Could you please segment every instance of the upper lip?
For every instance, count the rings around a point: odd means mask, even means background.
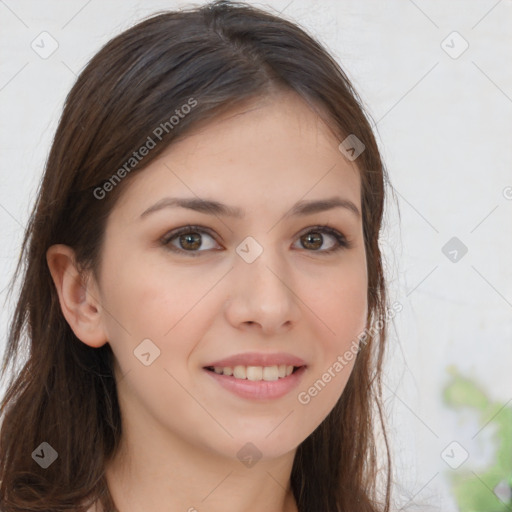
[[[301,366],[305,366],[305,362],[300,358],[288,353],[265,353],[247,352],[249,353],[238,354],[219,360],[212,362],[204,367],[223,367],[246,366],[268,366],[283,365],[300,367]]]

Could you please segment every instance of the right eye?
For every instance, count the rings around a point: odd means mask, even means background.
[[[175,252],[192,256],[197,256],[205,250],[200,251],[197,249],[205,247],[201,237],[205,235],[214,240],[214,238],[207,229],[197,226],[184,226],[186,227],[179,228],[168,233],[162,238],[161,243],[168,249]],[[206,250],[211,250],[215,247],[206,247]],[[172,242],[176,241],[179,247],[172,243]]]

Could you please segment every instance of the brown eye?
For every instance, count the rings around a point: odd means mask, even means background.
[[[214,238],[207,229],[197,226],[185,226],[169,233],[161,239],[161,244],[171,251],[192,256],[198,256],[203,252],[220,249]],[[299,237],[300,245],[309,252],[315,252],[321,254],[330,254],[345,248],[346,249],[351,247],[351,243],[346,239],[344,235],[337,230],[328,226],[324,225],[313,227]],[[327,248],[321,246],[327,243]],[[209,238],[212,242],[207,242]],[[331,241],[329,245],[329,238]]]
[[[318,226],[310,230],[301,236],[300,239],[301,245],[310,252],[317,252],[322,254],[335,252],[342,249],[351,247],[351,245],[342,233],[329,226]],[[321,248],[325,240],[326,235],[333,240],[328,248],[322,250]]]
[[[216,243],[212,235],[208,233],[205,229],[193,226],[187,226],[176,230],[175,230],[165,235],[161,242],[165,247],[172,251],[180,253],[185,253],[191,256],[198,256],[202,252],[217,248]],[[205,236],[211,239],[214,242],[205,243]]]
[[[304,247],[315,250],[320,249],[322,244],[323,240],[322,235],[317,232],[311,232],[302,236],[301,239]]]
[[[181,234],[178,238],[181,248],[195,250],[200,248],[202,242],[201,237],[198,233],[190,233],[186,234]]]

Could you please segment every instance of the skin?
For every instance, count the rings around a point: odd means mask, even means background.
[[[367,277],[362,218],[342,207],[287,219],[282,216],[298,201],[322,199],[337,195],[353,202],[361,213],[359,170],[338,151],[338,141],[317,114],[297,95],[289,92],[260,99],[204,124],[174,144],[139,174],[132,176],[108,220],[97,280],[92,274],[81,280],[74,264],[72,248],[61,245],[52,246],[46,255],[64,315],[78,339],[94,348],[110,342],[116,360],[115,371],[123,424],[121,451],[107,467],[107,482],[120,512],[145,510],[164,511],[254,512],[264,510],[291,512],[297,510],[289,482],[296,447],[320,424],[341,396],[355,361],[351,360],[306,406],[298,402],[298,392],[305,391],[327,371],[365,328],[367,313]],[[288,352],[305,360],[307,368],[298,387],[279,399],[257,401],[237,397],[214,382],[203,367],[220,358],[246,352]],[[241,220],[179,208],[164,208],[140,218],[143,211],[167,196],[208,198],[241,208],[246,214]],[[190,223],[210,229],[212,234],[195,235],[202,243],[201,247],[175,236],[171,244],[184,253],[171,252],[160,240],[168,233]],[[329,254],[324,251],[337,245],[333,236],[321,232],[319,241],[308,242],[307,234],[319,233],[313,226],[326,223],[342,233],[352,245]],[[137,346],[148,337],[160,349],[160,356],[146,367],[133,354]],[[250,265],[238,255],[235,248],[250,235],[264,250]],[[235,455],[249,441],[262,453],[262,458],[249,469]]]

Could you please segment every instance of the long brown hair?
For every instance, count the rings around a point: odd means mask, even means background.
[[[10,366],[13,372],[1,405],[0,458],[0,507],[3,512],[40,511],[84,511],[100,498],[105,511],[115,510],[104,475],[105,464],[116,454],[122,430],[110,344],[94,349],[79,341],[63,317],[45,257],[48,247],[58,243],[73,247],[78,265],[96,274],[106,219],[132,176],[143,169],[180,136],[242,101],[270,94],[273,90],[293,90],[324,116],[341,141],[352,133],[366,146],[356,162],[361,178],[361,197],[368,276],[368,326],[381,322],[360,346],[353,371],[339,401],[319,427],[297,447],[290,483],[300,512],[387,512],[390,507],[391,464],[381,405],[381,372],[386,336],[386,288],[378,240],[383,215],[386,174],[368,118],[361,101],[344,72],[323,47],[292,22],[241,3],[217,1],[198,8],[156,14],[115,37],[96,54],[81,73],[67,97],[22,245],[22,253],[10,287],[24,271],[2,365],[2,379]],[[160,125],[159,141],[144,159],[128,170],[126,163]],[[57,451],[58,459],[45,470],[30,455],[45,441]],[[375,429],[377,417],[384,433],[385,463],[380,469]],[[175,125],[169,118],[183,105],[189,104],[192,97],[196,103]],[[122,180],[113,181],[113,175],[124,166],[125,172]],[[24,352],[28,356],[16,370],[16,362]],[[376,485],[379,475],[385,477],[382,491]]]

